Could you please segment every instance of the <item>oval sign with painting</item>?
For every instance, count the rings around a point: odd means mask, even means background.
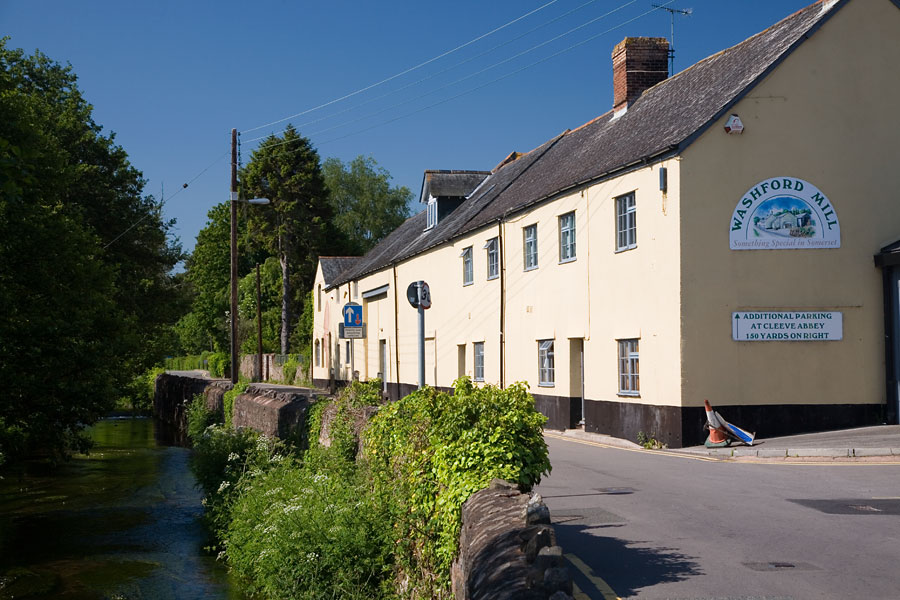
[[[811,183],[794,177],[775,177],[761,181],[748,190],[739,201],[732,216],[730,227],[730,249],[735,250],[833,248],[840,248],[840,227],[836,211],[826,196]]]

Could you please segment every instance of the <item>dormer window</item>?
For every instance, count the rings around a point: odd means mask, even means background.
[[[426,229],[431,229],[437,224],[438,220],[438,203],[436,198],[432,197],[428,200],[426,211],[427,209],[427,220]]]
[[[461,205],[471,193],[476,190],[491,173],[486,171],[426,170],[419,202],[426,204],[426,219],[425,232],[432,229]]]

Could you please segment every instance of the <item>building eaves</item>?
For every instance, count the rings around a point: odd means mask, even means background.
[[[320,261],[322,269],[323,277],[326,289],[330,289],[334,281],[346,270],[352,268],[354,264],[362,258],[358,257],[339,256],[341,257],[320,257]]]

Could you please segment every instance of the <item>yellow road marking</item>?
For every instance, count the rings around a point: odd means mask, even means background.
[[[622,600],[603,579],[593,574],[593,570],[577,556],[573,554],[565,554],[564,557],[584,575],[588,578],[588,579],[603,596],[604,600]],[[577,592],[574,596],[576,600],[589,599],[589,596],[575,586]]]
[[[816,461],[786,461],[776,457],[769,458],[745,457],[718,457],[699,456],[664,450],[652,450],[641,448],[628,448],[565,436],[544,431],[544,436],[556,439],[602,448],[657,455],[700,461],[749,465],[778,465],[801,466],[900,466],[900,461],[883,462],[877,461],[845,461],[822,462],[821,459],[826,457],[809,457],[820,459]]]
[[[819,462],[781,461],[775,460],[771,462],[763,462],[764,458],[759,461],[733,461],[737,464],[774,465],[801,466],[846,466],[851,467],[874,466],[900,466],[900,462]]]
[[[687,459],[708,462],[726,462],[725,459],[690,455],[663,450],[650,450],[642,448],[625,448],[617,446],[555,434],[545,431],[543,435],[556,439],[602,448],[612,449],[632,452],[667,456],[675,458]]]

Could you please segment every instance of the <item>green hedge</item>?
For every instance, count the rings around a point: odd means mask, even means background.
[[[517,383],[503,390],[493,386],[475,387],[467,377],[455,381],[453,395],[427,387],[383,408],[374,418],[365,433],[365,447],[373,482],[373,490],[381,504],[389,508],[396,533],[395,557],[417,594],[427,597],[441,597],[449,593],[451,563],[457,552],[462,505],[471,494],[486,487],[493,478],[505,479],[530,490],[551,469],[542,430],[546,418],[537,411],[525,384]]]
[[[165,360],[165,369],[179,371],[202,370],[209,371],[210,375],[218,378],[223,377],[226,369],[229,365],[230,361],[228,354],[221,352],[202,352],[201,354],[176,357],[167,357]]]
[[[193,466],[204,492],[207,518],[232,569],[247,583],[250,594],[267,598],[449,598],[451,563],[457,551],[462,503],[494,478],[504,478],[528,489],[551,469],[541,427],[546,419],[535,410],[533,400],[522,383],[503,390],[492,386],[476,387],[466,378],[456,381],[453,395],[426,388],[381,408],[364,430],[360,432],[361,414],[381,402],[380,382],[348,385],[332,406],[323,401],[312,406],[307,419],[307,449],[227,426],[209,425],[209,415],[194,402],[189,413],[189,431],[195,447]],[[317,444],[325,412],[331,415],[329,448]]]

